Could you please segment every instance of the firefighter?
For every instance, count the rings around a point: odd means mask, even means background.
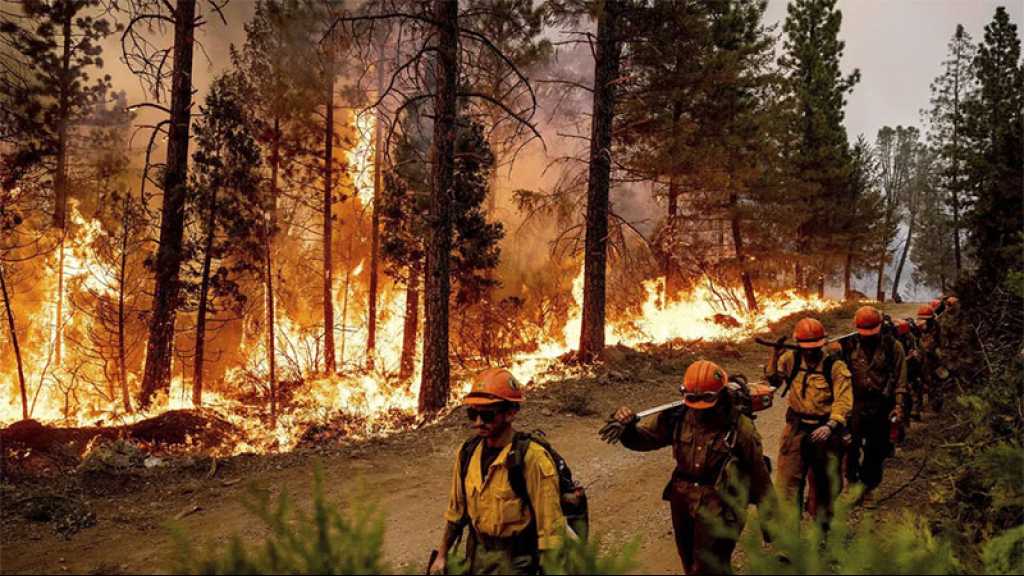
[[[919,346],[922,358],[922,378],[925,391],[932,409],[937,413],[942,411],[945,378],[942,377],[945,371],[941,364],[942,330],[935,317],[935,306],[926,304],[919,307],[916,324],[920,334],[919,339]]]
[[[492,368],[477,376],[463,403],[478,440],[471,439],[459,449],[454,467],[445,527],[437,561],[432,568],[432,573],[445,573],[447,554],[460,537],[464,528],[468,528],[466,554],[470,574],[535,574],[539,572],[541,552],[559,548],[566,531],[566,523],[560,503],[559,477],[554,461],[548,452],[537,443],[529,442],[522,457],[522,470],[528,501],[518,497],[512,486],[511,451],[515,434],[513,423],[524,400],[522,387],[508,370]],[[469,452],[463,460],[463,450]]]
[[[683,407],[638,419],[629,407],[620,407],[613,418],[625,426],[620,439],[624,447],[637,451],[650,451],[672,445],[676,466],[672,476],[663,493],[663,499],[669,501],[677,549],[686,574],[698,574],[731,572],[731,557],[745,522],[747,504],[752,503],[761,507],[770,503],[773,491],[768,464],[764,458],[761,439],[750,417],[742,414],[726,388],[729,377],[726,371],[710,361],[700,360],[689,366],[682,382]]]
[[[815,318],[803,318],[796,324],[793,335],[800,349],[796,351],[777,348],[770,361],[767,371],[769,381],[778,386],[785,385],[789,393],[786,421],[780,447],[776,482],[783,497],[802,506],[805,487],[811,475],[814,497],[807,511],[827,529],[840,482],[839,468],[842,451],[844,430],[853,402],[850,370],[840,357],[825,352],[826,336],[824,326]]]
[[[905,397],[904,414],[908,414],[913,421],[921,421],[921,411],[923,407],[923,387],[921,378],[921,355],[912,319],[907,320],[901,320],[896,323],[896,337],[903,347],[905,352],[907,369],[907,381],[909,392]]]
[[[852,375],[854,407],[847,419],[853,440],[846,453],[846,476],[850,483],[862,483],[866,496],[881,483],[884,459],[893,452],[890,430],[901,427],[904,417],[904,403],[908,395],[906,360],[903,347],[892,334],[882,332],[883,318],[881,312],[872,306],[864,306],[856,311],[854,319],[857,334],[843,341],[843,357]]]
[[[967,370],[964,364],[972,355],[972,346],[976,335],[967,321],[960,312],[959,300],[954,296],[948,296],[943,299],[945,311],[937,320],[942,334],[942,365],[948,371],[953,379]]]

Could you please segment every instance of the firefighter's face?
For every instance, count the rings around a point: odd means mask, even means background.
[[[810,364],[815,365],[820,362],[823,357],[824,353],[824,347],[818,347],[816,348],[809,348],[805,349],[806,358]]]
[[[508,428],[511,424],[518,410],[510,407],[495,406],[491,407],[471,408],[467,410],[467,415],[471,422],[471,426],[479,437],[486,438],[496,438],[501,436]]]

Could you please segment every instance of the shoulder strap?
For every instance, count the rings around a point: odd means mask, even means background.
[[[829,354],[824,358],[822,369],[823,375],[830,388],[830,392],[834,397],[834,389],[833,376],[832,374],[834,365],[836,361],[842,359],[836,354]]]
[[[470,463],[474,452],[482,440],[480,436],[475,435],[465,441],[460,449],[459,454],[460,485],[462,495],[463,513],[462,524],[468,523],[468,503],[466,485],[466,481]]]
[[[793,352],[793,365],[791,368],[790,373],[788,377],[788,382],[790,386],[795,380],[803,362],[802,355],[801,351],[798,350]]]
[[[525,472],[525,457],[530,444],[534,439],[529,433],[517,432],[514,436],[512,442],[512,447],[508,456],[507,462],[507,466],[509,470],[509,480],[511,487],[516,495],[521,499],[530,504],[529,494],[526,487]]]

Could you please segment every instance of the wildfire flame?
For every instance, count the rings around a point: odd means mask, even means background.
[[[353,264],[344,285],[336,275],[334,309],[347,312],[338,316],[334,339],[341,344],[338,357],[339,374],[318,374],[319,326],[305,325],[281,307],[276,320],[275,359],[281,384],[299,379],[299,383],[288,390],[287,406],[271,424],[262,406],[233,393],[253,378],[263,387],[268,373],[264,336],[243,332],[240,345],[244,358],[241,364],[224,372],[221,388],[204,391],[204,405],[234,425],[242,434],[228,450],[234,453],[292,449],[313,424],[346,415],[359,417],[346,430],[352,436],[386,432],[415,417],[420,380],[418,372],[405,382],[396,377],[402,349],[406,295],[401,286],[382,282],[378,312],[377,341],[371,370],[366,367],[368,328],[364,313],[352,314],[345,305],[365,298],[364,275],[366,263],[362,258]],[[70,383],[84,375],[97,382],[107,378],[97,366],[81,362],[69,349],[58,363],[54,356],[58,341],[71,327],[94,321],[65,303],[59,321],[56,312],[58,254],[47,255],[48,274],[33,289],[43,303],[19,327],[32,417],[45,423],[69,426],[128,424],[167,410],[193,408],[181,375],[174,376],[169,394],[159,396],[148,412],[125,413],[114,396],[95,394],[81,386],[74,390]],[[824,310],[835,304],[790,292],[760,298],[757,313],[731,300],[720,298],[710,281],[695,286],[689,293],[667,300],[663,278],[643,282],[644,299],[637,314],[608,321],[605,343],[632,346],[678,340],[737,340],[765,329],[770,323],[795,312]],[[92,247],[97,238],[105,233],[100,221],[84,219],[73,202],[69,211],[76,233],[65,241],[63,267],[65,293],[71,286],[101,297],[116,298],[116,270],[103,268]],[[578,348],[583,295],[583,266],[572,283],[572,298],[565,323],[538,334],[535,349],[515,356],[509,367],[525,381],[543,381],[542,374],[562,356]],[[349,172],[360,206],[369,207],[373,202],[374,116],[366,113],[355,117],[356,143],[347,153]],[[17,372],[13,362],[0,368],[0,426],[22,419]],[[464,391],[469,383],[457,381],[452,388]],[[130,375],[129,386],[137,390],[136,375]],[[419,370],[422,341],[415,364]]]

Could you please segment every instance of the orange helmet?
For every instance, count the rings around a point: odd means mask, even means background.
[[[500,368],[490,368],[478,374],[473,383],[471,390],[464,399],[463,405],[470,406],[485,406],[508,402],[519,404],[524,401],[522,386],[508,370]]]
[[[799,346],[803,348],[818,348],[824,346],[825,342],[826,334],[824,327],[817,319],[808,317],[800,320],[795,326],[793,335],[794,339],[798,341]]]
[[[681,391],[684,395],[684,404],[691,408],[698,409],[707,409],[716,405],[721,391],[728,381],[728,374],[715,363],[704,360],[698,360],[689,366],[685,374]],[[696,395],[696,399],[689,396]]]
[[[905,335],[909,333],[911,328],[910,324],[905,320],[900,320],[896,322],[897,334],[901,336]]]
[[[856,311],[854,318],[854,323],[859,334],[863,336],[870,336],[879,334],[881,330],[883,319],[879,310],[871,306],[863,306]]]
[[[930,319],[934,317],[934,308],[930,305],[926,304],[920,306],[918,310],[917,315],[918,319]]]

